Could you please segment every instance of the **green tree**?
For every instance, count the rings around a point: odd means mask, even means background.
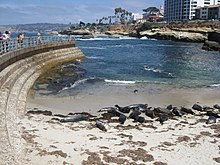
[[[151,14],[157,12],[161,11],[157,8],[155,7],[148,7],[147,9],[143,9],[144,12]]]

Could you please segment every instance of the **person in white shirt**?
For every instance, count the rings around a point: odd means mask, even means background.
[[[5,51],[8,51],[8,41],[12,40],[11,39],[10,37],[11,33],[10,31],[5,31],[5,33],[3,35],[3,39],[5,42]]]

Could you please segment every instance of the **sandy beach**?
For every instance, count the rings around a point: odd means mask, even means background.
[[[96,127],[95,119],[103,117],[102,113],[97,113],[98,110],[104,107],[109,107],[118,104],[122,106],[138,103],[146,103],[153,107],[165,107],[170,104],[177,107],[182,106],[191,108],[194,103],[198,103],[203,106],[212,106],[217,103],[220,97],[219,91],[215,89],[175,89],[171,90],[168,88],[162,91],[158,89],[156,92],[146,91],[136,87],[129,87],[122,86],[118,91],[116,86],[114,90],[110,90],[107,94],[105,90],[93,90],[93,92],[87,91],[87,94],[78,94],[75,96],[64,97],[56,96],[30,96],[27,105],[27,111],[32,110],[50,110],[54,115],[47,116],[40,114],[26,114],[19,124],[23,131],[24,156],[25,160],[22,164],[29,164],[40,165],[45,164],[84,165],[88,164],[105,165],[123,164],[136,165],[152,164],[157,165],[171,165],[182,164],[201,165],[205,164],[216,165],[220,163],[220,147],[219,143],[220,127],[219,118],[216,124],[206,124],[207,116],[198,114],[201,112],[196,112],[197,116],[188,114],[181,117],[176,116],[161,124],[156,118],[152,119],[142,114],[145,119],[144,123],[135,122],[131,119],[127,119],[125,123],[121,124],[117,121],[117,117],[112,117],[108,123],[109,129],[105,132]],[[54,114],[61,114],[65,115],[77,112],[87,112],[95,116],[86,121],[73,122],[63,123],[58,120],[63,118]],[[135,88],[139,92],[133,92]]]

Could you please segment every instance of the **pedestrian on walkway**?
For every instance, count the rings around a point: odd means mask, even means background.
[[[5,52],[9,51],[9,41],[11,41],[10,34],[11,36],[11,32],[9,31],[5,31],[5,33],[3,35],[3,39],[4,43],[2,44],[4,44]]]
[[[39,31],[37,34],[37,44],[42,44],[41,39],[41,33]]]

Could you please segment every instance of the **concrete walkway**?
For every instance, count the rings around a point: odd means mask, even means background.
[[[80,58],[84,58],[83,54],[76,46],[71,48],[65,48],[56,50],[52,50],[29,57],[18,61],[10,65],[6,68],[0,72],[0,165],[17,165],[21,163],[23,150],[21,143],[21,129],[19,126],[20,119],[21,119],[25,112],[26,106],[26,100],[27,94],[29,90],[32,86],[35,81],[43,72],[56,65],[70,61]]]

